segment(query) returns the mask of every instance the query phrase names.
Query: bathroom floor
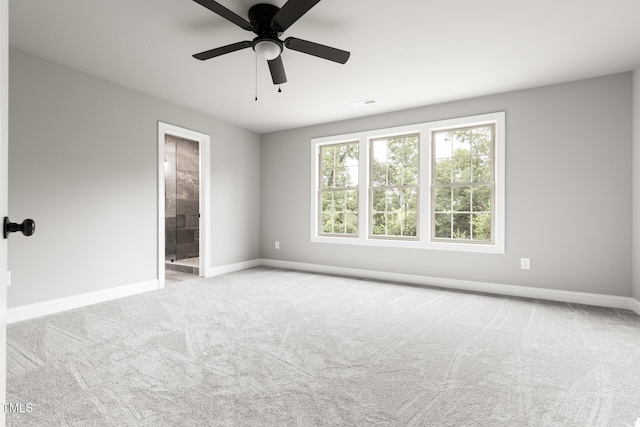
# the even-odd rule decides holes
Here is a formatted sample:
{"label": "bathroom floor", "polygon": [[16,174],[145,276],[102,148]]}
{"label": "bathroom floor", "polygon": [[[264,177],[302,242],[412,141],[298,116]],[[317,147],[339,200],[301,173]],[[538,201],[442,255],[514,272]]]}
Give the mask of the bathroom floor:
{"label": "bathroom floor", "polygon": [[192,279],[199,277],[199,257],[177,260],[173,263],[169,262],[165,262],[165,283],[174,283]]}
{"label": "bathroom floor", "polygon": [[165,284],[181,282],[197,278],[200,277],[196,274],[188,273],[176,271],[168,270],[170,269],[165,269]]}

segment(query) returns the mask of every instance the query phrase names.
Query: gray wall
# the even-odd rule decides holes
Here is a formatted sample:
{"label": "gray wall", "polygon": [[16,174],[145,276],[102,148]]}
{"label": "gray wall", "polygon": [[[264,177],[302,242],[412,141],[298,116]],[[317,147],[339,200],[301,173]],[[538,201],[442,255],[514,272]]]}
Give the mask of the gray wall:
{"label": "gray wall", "polygon": [[29,217],[37,221],[37,233],[30,238],[13,235],[9,243],[9,268],[12,272],[13,284],[8,293],[8,305],[13,307],[157,279],[157,122],[162,121],[212,135],[211,159],[212,245],[211,263],[213,267],[260,258],[260,137],[256,134],[23,52],[10,49],[10,143],[9,214],[15,222]]}
{"label": "gray wall", "polygon": [[[593,79],[490,96],[264,135],[262,140],[262,258],[440,277],[623,296],[631,296],[632,72]],[[445,251],[336,245],[310,242],[310,138],[506,110],[506,254],[454,253]],[[530,257],[531,271],[520,270],[520,257]],[[274,250],[274,240],[280,241],[281,250]]]}
{"label": "gray wall", "polygon": [[633,74],[633,252],[633,297],[640,300],[640,67]]}

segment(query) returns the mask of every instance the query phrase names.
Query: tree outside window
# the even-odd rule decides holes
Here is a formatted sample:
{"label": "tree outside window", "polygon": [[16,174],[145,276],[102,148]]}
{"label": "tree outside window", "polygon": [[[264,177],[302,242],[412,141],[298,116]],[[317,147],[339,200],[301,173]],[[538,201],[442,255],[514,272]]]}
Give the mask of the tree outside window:
{"label": "tree outside window", "polygon": [[322,234],[329,235],[358,236],[358,167],[359,157],[358,142],[326,145],[320,147],[320,186],[319,190],[320,210],[320,230]]}
{"label": "tree outside window", "polygon": [[432,240],[442,239],[468,241],[492,241],[492,204],[494,189],[493,155],[494,137],[494,124],[432,132],[433,149],[432,196]]}
{"label": "tree outside window", "polygon": [[370,174],[371,226],[370,233],[372,237],[381,237],[415,239],[418,235],[418,204],[419,182],[419,135],[409,135],[386,138],[375,139],[370,142],[371,169]]}

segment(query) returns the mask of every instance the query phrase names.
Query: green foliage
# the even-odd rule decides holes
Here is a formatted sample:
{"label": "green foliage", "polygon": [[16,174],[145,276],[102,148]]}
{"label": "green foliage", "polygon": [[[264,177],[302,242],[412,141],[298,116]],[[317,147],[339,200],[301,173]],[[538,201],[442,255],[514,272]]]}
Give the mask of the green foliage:
{"label": "green foliage", "polygon": [[358,149],[358,143],[328,145],[320,147],[321,169],[321,189],[320,193],[321,213],[321,229],[323,233],[332,234],[357,235],[358,229],[358,162],[359,158]]}
{"label": "green foliage", "polygon": [[436,132],[434,136],[435,170],[434,178],[435,224],[435,238],[441,238],[471,240],[491,240],[491,187],[492,129],[489,125],[459,130]]}
{"label": "green foliage", "polygon": [[374,140],[371,147],[372,161],[372,191],[371,195],[373,211],[372,220],[372,234],[378,236],[392,236],[417,237],[417,207],[418,203],[417,188],[419,177],[419,153],[418,149],[419,139],[417,135],[396,137]]}
{"label": "green foliage", "polygon": [[[492,154],[493,127],[484,125],[464,129],[434,132],[434,180],[435,238],[467,240],[490,240],[492,220]],[[372,217],[371,232],[375,236],[417,237],[418,221],[419,135],[409,135],[373,140],[371,144],[371,194]],[[328,234],[358,235],[358,142],[320,146],[320,181],[321,231]]]}
{"label": "green foliage", "polygon": [[322,188],[350,188],[357,187],[358,183],[358,162],[359,158],[358,149],[358,143],[351,143],[347,144],[340,144],[324,146],[320,147],[321,165],[321,184]]}

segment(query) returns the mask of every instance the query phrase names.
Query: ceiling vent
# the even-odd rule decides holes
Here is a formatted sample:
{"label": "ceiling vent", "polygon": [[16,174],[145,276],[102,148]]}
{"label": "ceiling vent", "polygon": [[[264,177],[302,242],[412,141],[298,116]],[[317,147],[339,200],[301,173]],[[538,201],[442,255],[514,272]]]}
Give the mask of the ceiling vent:
{"label": "ceiling vent", "polygon": [[351,106],[355,108],[373,105],[378,103],[379,102],[375,99],[370,99],[368,100],[360,101],[351,103]]}

